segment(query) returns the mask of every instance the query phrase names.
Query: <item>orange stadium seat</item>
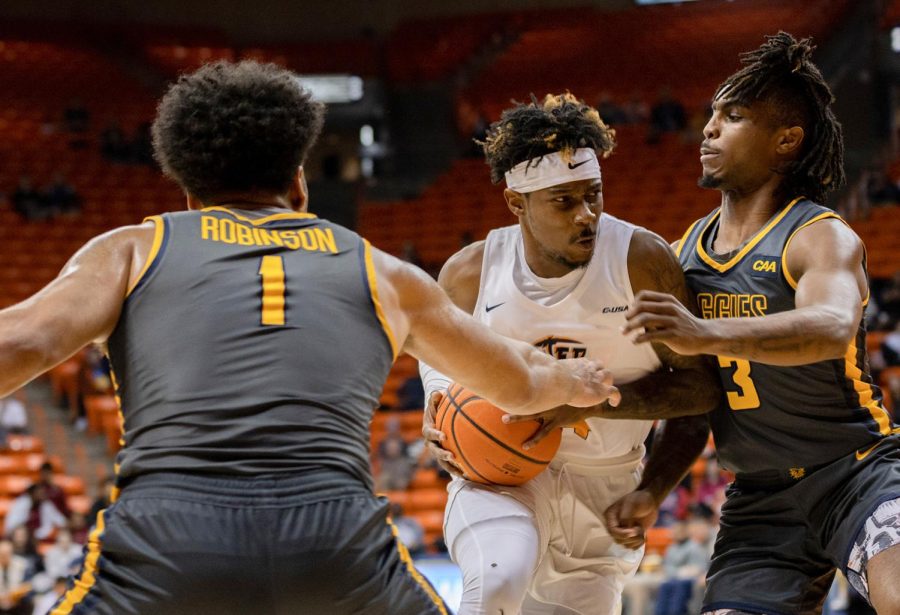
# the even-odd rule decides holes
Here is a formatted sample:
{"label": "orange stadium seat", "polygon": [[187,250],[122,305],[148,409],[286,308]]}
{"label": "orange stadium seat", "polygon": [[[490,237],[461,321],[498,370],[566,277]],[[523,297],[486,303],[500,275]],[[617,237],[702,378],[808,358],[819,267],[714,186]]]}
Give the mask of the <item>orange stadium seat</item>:
{"label": "orange stadium seat", "polygon": [[646,532],[646,553],[655,553],[659,555],[663,555],[673,540],[670,528],[662,527],[650,527]]}
{"label": "orange stadium seat", "polygon": [[88,496],[81,494],[77,495],[67,495],[66,502],[70,510],[86,515],[90,510],[94,502]]}
{"label": "orange stadium seat", "polygon": [[104,423],[108,414],[118,418],[119,410],[118,403],[113,395],[88,395],[84,397],[84,403],[87,420],[87,428],[90,433],[98,434],[104,432]]}
{"label": "orange stadium seat", "polygon": [[441,532],[443,527],[443,510],[431,509],[433,510],[423,510],[412,513],[410,516],[414,517],[422,526],[426,533],[433,532]]}
{"label": "orange stadium seat", "polygon": [[407,501],[407,511],[410,513],[422,511],[440,511],[442,514],[448,498],[446,489],[438,487],[433,488],[422,488],[410,490]]}
{"label": "orange stadium seat", "polygon": [[53,483],[60,487],[67,496],[80,496],[85,494],[85,483],[83,478],[76,476],[72,476],[61,474],[53,476]]}
{"label": "orange stadium seat", "polygon": [[44,453],[44,444],[42,440],[35,436],[10,434],[7,438],[5,448],[1,452],[5,454],[16,453]]}
{"label": "orange stadium seat", "polygon": [[21,475],[4,475],[0,477],[0,496],[10,497],[14,498],[22,494],[34,482],[30,477]]}

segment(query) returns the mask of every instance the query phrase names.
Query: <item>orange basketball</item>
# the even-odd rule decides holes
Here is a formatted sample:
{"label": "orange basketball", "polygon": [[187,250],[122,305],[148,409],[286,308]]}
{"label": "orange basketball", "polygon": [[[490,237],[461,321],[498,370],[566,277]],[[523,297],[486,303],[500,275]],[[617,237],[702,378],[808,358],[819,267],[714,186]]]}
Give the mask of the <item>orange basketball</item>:
{"label": "orange basketball", "polygon": [[509,424],[503,423],[501,419],[506,412],[455,383],[448,389],[436,411],[436,427],[447,435],[443,446],[453,453],[457,461],[471,480],[485,484],[518,485],[530,480],[546,468],[560,446],[562,430],[557,429],[528,451],[522,450],[522,444],[535,434],[540,424],[535,420]]}

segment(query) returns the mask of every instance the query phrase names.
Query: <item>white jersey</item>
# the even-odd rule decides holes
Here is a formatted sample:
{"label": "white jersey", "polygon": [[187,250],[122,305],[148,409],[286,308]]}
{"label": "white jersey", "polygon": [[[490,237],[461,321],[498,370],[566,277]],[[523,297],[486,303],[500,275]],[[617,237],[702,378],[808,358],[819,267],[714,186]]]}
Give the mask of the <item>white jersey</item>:
{"label": "white jersey", "polygon": [[[490,231],[485,243],[480,286],[474,316],[499,334],[533,344],[559,359],[584,357],[600,360],[619,384],[631,382],[659,368],[661,364],[650,344],[634,345],[620,330],[625,323],[624,313],[634,298],[627,267],[630,242],[637,227],[604,213],[599,221],[594,253],[581,279],[566,297],[550,305],[543,305],[528,298],[516,284],[515,267],[528,267],[520,256],[521,228],[517,225]],[[579,436],[573,429],[565,429],[555,461],[586,463],[637,453],[643,454],[642,445],[652,425],[651,421],[592,419],[587,420],[590,430],[586,437]]]}

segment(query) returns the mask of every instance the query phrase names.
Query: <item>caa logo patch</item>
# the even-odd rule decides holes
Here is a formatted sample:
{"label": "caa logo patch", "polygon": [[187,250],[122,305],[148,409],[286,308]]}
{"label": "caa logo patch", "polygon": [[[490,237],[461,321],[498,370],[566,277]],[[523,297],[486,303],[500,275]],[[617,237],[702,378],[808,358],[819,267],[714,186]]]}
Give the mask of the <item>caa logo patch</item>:
{"label": "caa logo patch", "polygon": [[780,258],[772,256],[758,256],[751,261],[751,276],[756,277],[774,278],[778,276]]}

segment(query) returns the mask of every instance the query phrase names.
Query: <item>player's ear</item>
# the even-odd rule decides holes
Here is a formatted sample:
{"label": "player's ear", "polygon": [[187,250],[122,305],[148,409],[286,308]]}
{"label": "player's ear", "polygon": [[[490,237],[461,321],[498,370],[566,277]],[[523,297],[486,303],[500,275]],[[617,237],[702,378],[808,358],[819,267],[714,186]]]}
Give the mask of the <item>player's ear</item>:
{"label": "player's ear", "polygon": [[302,165],[298,167],[297,172],[292,181],[290,190],[288,196],[293,210],[300,212],[306,212],[308,207],[308,188],[303,167]]}
{"label": "player's ear", "polygon": [[793,127],[784,128],[779,131],[776,151],[779,155],[786,156],[794,156],[799,154],[805,135],[804,129],[799,126],[791,126]]}
{"label": "player's ear", "polygon": [[522,194],[506,188],[504,191],[504,197],[511,212],[518,217],[524,214],[525,204],[525,196]]}

